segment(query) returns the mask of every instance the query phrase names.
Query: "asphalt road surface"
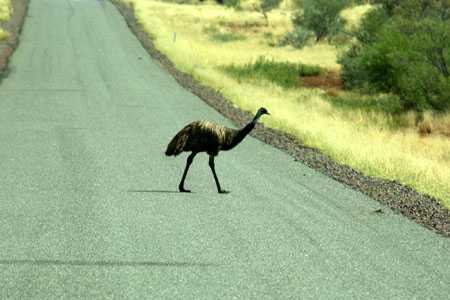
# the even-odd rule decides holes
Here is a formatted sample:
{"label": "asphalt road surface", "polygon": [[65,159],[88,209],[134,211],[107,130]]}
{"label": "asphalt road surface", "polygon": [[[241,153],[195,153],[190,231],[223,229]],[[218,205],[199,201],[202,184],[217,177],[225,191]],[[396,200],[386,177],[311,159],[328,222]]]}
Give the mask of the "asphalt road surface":
{"label": "asphalt road surface", "polygon": [[448,299],[450,292],[450,241],[384,208],[384,213],[377,213],[378,203],[306,167],[280,151],[249,137],[231,152],[222,152],[216,160],[216,168],[223,187],[232,193],[225,195],[218,195],[204,154],[196,157],[185,184],[193,194],[176,193],[187,155],[169,159],[163,155],[167,143],[184,124],[197,119],[209,119],[232,127],[232,124],[195,96],[185,90],[150,58],[129,30],[121,16],[109,2],[86,0],[38,0],[31,2],[20,45],[13,57],[10,76],[1,82],[0,93],[0,298],[42,299],[55,298],[95,298],[140,299],[149,298],[192,299],[381,298],[423,298]]}

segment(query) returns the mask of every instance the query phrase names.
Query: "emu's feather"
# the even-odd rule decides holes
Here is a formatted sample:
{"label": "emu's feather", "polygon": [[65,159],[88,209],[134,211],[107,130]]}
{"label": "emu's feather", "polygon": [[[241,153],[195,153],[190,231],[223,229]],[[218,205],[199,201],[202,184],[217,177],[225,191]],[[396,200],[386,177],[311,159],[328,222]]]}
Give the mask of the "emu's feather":
{"label": "emu's feather", "polygon": [[234,138],[238,135],[238,130],[228,128],[218,124],[208,121],[195,121],[186,126],[176,134],[167,147],[166,154],[168,156],[174,155],[175,156],[184,151],[206,152],[210,154],[216,155],[222,148],[226,148],[233,143]]}
{"label": "emu's feather", "polygon": [[189,134],[191,130],[190,126],[188,125],[178,132],[171,141],[168,145],[165,154],[168,156],[175,156],[181,153],[183,150],[189,137]]}

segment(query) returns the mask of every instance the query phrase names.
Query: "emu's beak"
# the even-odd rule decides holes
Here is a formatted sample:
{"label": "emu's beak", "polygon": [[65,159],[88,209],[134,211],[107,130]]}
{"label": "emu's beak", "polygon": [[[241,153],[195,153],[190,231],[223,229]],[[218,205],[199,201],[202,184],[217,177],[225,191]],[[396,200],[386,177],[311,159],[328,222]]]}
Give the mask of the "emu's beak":
{"label": "emu's beak", "polygon": [[267,111],[266,115],[267,114],[268,115],[272,115]]}

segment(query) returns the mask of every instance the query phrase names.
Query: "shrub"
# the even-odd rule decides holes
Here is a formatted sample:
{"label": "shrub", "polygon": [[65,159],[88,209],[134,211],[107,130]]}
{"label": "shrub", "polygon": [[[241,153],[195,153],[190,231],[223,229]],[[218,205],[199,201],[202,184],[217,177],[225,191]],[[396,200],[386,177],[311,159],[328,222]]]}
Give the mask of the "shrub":
{"label": "shrub", "polygon": [[373,2],[374,4],[378,4],[382,6],[384,11],[388,14],[391,15],[393,15],[394,11],[400,4],[402,0],[374,0]]}
{"label": "shrub", "polygon": [[374,9],[366,13],[367,14],[363,18],[359,27],[355,32],[355,36],[360,43],[365,44],[369,44],[375,41],[378,30],[386,23],[389,18],[388,14],[382,9]]}
{"label": "shrub", "polygon": [[308,39],[314,34],[317,42],[327,36],[331,37],[330,41],[337,44],[341,44],[348,41],[349,36],[345,32],[344,28],[345,24],[345,20],[340,15],[340,11],[345,7],[349,0],[333,0],[329,1],[321,0],[302,0],[293,2],[297,10],[293,15],[292,21],[294,26],[294,30],[286,35],[280,42],[280,45],[290,44],[297,48],[301,48],[305,46]]}
{"label": "shrub", "polygon": [[388,6],[384,4],[381,8],[374,10],[365,17],[362,23],[362,27],[357,33],[358,44],[353,47],[338,60],[342,65],[342,77],[347,88],[362,88],[370,91],[385,92],[390,92],[399,96],[403,104],[404,109],[413,109],[417,111],[422,111],[427,109],[442,110],[450,110],[450,42],[450,23],[443,12],[445,1],[426,2],[430,5],[435,5],[435,10],[425,5],[426,0],[408,0],[400,2],[391,1],[384,1],[393,6]]}
{"label": "shrub", "polygon": [[342,9],[346,7],[347,1],[345,0],[304,0],[303,7],[303,13],[297,22],[304,26],[305,28],[314,32],[317,42],[331,33],[338,31],[343,28],[344,21],[339,14]]}

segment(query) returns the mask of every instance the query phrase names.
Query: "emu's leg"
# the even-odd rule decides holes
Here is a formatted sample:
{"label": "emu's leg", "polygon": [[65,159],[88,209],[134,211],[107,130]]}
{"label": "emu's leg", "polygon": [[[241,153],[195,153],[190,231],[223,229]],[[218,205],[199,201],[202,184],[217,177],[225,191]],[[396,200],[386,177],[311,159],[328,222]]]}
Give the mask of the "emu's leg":
{"label": "emu's leg", "polygon": [[190,190],[186,190],[184,187],[184,183],[186,178],[187,173],[191,164],[192,164],[194,158],[197,153],[195,152],[193,152],[188,156],[185,168],[183,175],[183,176],[179,185],[179,191],[182,192],[190,192]]}
{"label": "emu's leg", "polygon": [[218,193],[229,193],[228,191],[224,190],[221,189],[220,184],[215,171],[214,155],[210,155],[209,158],[209,165],[212,171],[216,184],[218,191]]}

